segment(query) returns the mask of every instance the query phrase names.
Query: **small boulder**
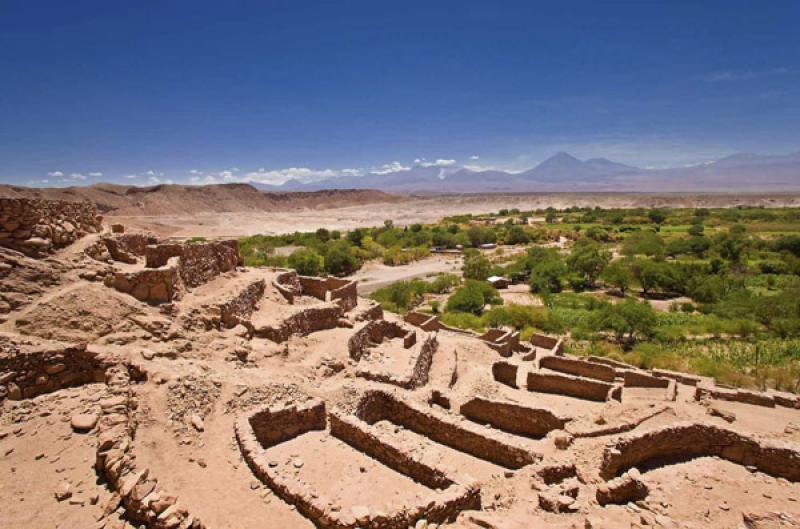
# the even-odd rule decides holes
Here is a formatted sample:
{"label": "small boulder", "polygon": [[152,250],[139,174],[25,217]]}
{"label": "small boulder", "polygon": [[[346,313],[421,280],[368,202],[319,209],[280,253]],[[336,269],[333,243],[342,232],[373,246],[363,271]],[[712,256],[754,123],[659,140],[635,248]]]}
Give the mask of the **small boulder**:
{"label": "small boulder", "polygon": [[92,430],[98,422],[98,415],[91,413],[80,413],[72,416],[71,425],[74,431],[84,433]]}
{"label": "small boulder", "polygon": [[190,418],[190,422],[195,429],[200,432],[204,431],[204,422],[201,416],[195,413],[193,413]]}

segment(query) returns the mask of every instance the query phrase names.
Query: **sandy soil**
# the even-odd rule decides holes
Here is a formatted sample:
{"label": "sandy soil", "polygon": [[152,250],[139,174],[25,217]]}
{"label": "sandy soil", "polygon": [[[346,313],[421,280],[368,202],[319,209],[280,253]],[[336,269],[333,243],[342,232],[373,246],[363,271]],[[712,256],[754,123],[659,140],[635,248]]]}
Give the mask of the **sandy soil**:
{"label": "sandy soil", "polygon": [[262,212],[252,211],[233,213],[222,212],[208,213],[197,211],[190,215],[175,216],[167,214],[114,216],[114,220],[130,226],[150,229],[162,236],[181,237],[235,237],[259,234],[279,234],[300,231],[313,231],[319,228],[346,230],[361,227],[379,226],[387,219],[393,220],[396,225],[436,222],[444,216],[467,213],[493,213],[503,208],[527,210],[547,207],[564,208],[573,206],[628,207],[729,207],[744,204],[772,206],[795,205],[800,202],[800,196],[791,194],[760,195],[756,194],[683,194],[589,193],[521,193],[507,194],[416,196],[407,200],[377,204],[353,205],[335,208],[327,207],[288,211]]}
{"label": "sandy soil", "polygon": [[[498,451],[476,455],[463,447],[454,448],[464,436],[455,434],[449,443],[382,419],[375,428],[414,459],[441,470],[454,484],[478,483],[482,506],[450,518],[440,527],[485,528],[736,527],[748,512],[794,521],[753,527],[797,527],[800,522],[800,480],[794,481],[715,457],[652,460],[638,468],[648,492],[644,499],[600,506],[596,491],[607,483],[600,473],[606,447],[624,438],[687,422],[731,430],[762,442],[776,442],[800,456],[800,408],[759,406],[742,402],[695,399],[695,387],[679,383],[676,401],[663,389],[624,387],[621,400],[594,401],[525,389],[528,371],[545,371],[521,351],[505,359],[473,334],[440,330],[427,382],[409,390],[359,377],[359,368],[376,361],[389,371],[408,364],[408,354],[391,339],[362,365],[350,353],[350,339],[363,327],[367,300],[333,318],[327,329],[306,333],[298,331],[285,341],[275,342],[252,335],[250,329],[261,320],[273,323],[326,302],[306,294],[291,306],[272,284],[277,270],[239,268],[221,275],[168,304],[149,305],[110,289],[82,272],[118,266],[94,262],[75,246],[57,253],[59,281],[28,290],[21,308],[0,317],[0,495],[0,526],[24,529],[87,527],[133,529],[124,507],[111,502],[116,487],[95,469],[98,447],[104,439],[96,425],[86,432],[71,423],[82,415],[99,415],[113,386],[84,380],[67,389],[47,384],[65,368],[48,363],[49,374],[10,372],[23,347],[66,349],[64,343],[87,344],[89,353],[104,356],[134,375],[123,411],[106,416],[131,429],[133,434],[113,450],[127,450],[139,468],[147,468],[161,489],[208,528],[255,529],[265,526],[313,528],[314,522],[251,469],[237,440],[234,423],[256,409],[283,410],[312,399],[324,403],[326,411],[354,417],[364,396],[379,390],[419,410],[426,417],[438,416],[477,435],[478,442],[509,441],[540,460],[513,471],[493,461]],[[265,449],[267,465],[272,460],[308,494],[330,499],[330,509],[376,513],[428,501],[431,489],[413,480],[401,467],[392,468],[333,434],[328,428],[301,432]],[[567,421],[542,437],[518,435],[465,418],[461,407],[475,397],[551,412]],[[367,288],[400,278],[428,275],[460,267],[457,260],[436,257],[405,267],[372,267],[359,276]],[[241,303],[246,309],[235,327],[209,323],[234,293],[257,280],[264,280],[265,294]],[[494,380],[492,365],[501,360],[520,366],[514,388]],[[545,466],[574,465],[571,475],[546,482],[538,473]],[[9,379],[45,389],[43,396],[10,395]],[[17,291],[14,272],[7,269],[0,286]],[[528,294],[517,288],[504,292],[511,300]],[[434,390],[449,404],[431,405]],[[558,512],[547,499],[555,498],[566,512]],[[413,327],[419,342],[430,336]],[[400,321],[398,315],[384,314],[385,320]],[[59,364],[73,360],[62,355]]]}
{"label": "sandy soil", "polygon": [[411,263],[407,265],[389,266],[377,261],[368,262],[354,274],[348,278],[357,281],[359,294],[365,296],[378,289],[399,281],[432,277],[441,273],[449,273],[461,276],[462,259],[460,255],[434,255]]}

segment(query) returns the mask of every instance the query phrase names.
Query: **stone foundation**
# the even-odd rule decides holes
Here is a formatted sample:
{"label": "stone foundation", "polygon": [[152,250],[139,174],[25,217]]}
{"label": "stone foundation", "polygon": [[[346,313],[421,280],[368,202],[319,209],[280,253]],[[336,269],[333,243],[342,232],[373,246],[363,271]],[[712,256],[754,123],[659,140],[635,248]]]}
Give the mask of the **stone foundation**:
{"label": "stone foundation", "polygon": [[767,474],[795,482],[800,481],[800,445],[762,440],[710,424],[702,423],[683,423],[663,427],[635,435],[629,435],[607,445],[604,451],[600,475],[606,479],[611,479],[627,469],[643,465],[650,466],[664,466],[665,462],[678,461],[705,456],[719,457],[744,466],[751,466]]}
{"label": "stone foundation", "polygon": [[307,334],[322,330],[336,328],[343,314],[341,306],[337,303],[331,302],[308,308],[296,313],[274,326],[255,327],[252,332],[258,337],[265,338],[278,343],[286,342],[293,334]]}
{"label": "stone foundation", "polygon": [[104,477],[109,487],[115,492],[111,504],[112,509],[122,504],[126,518],[152,529],[204,529],[205,525],[178,503],[178,499],[160,487],[157,479],[149,470],[138,465],[133,450],[136,423],[132,413],[137,404],[134,390],[131,386],[131,375],[127,366],[120,364],[110,368],[106,374],[110,397],[99,402],[103,413],[98,421],[97,448],[95,465],[98,473]]}
{"label": "stone foundation", "polygon": [[180,275],[178,258],[174,258],[161,268],[147,268],[131,272],[116,272],[112,275],[106,276],[105,284],[121,292],[129,294],[141,301],[149,303],[165,303],[178,298],[182,295],[184,288]]}
{"label": "stone foundation", "polygon": [[6,335],[0,335],[0,402],[5,399],[18,400],[31,398],[60,389],[96,382],[105,382],[105,371],[112,361],[106,356],[88,352],[85,344],[65,344]]}
{"label": "stone foundation", "polygon": [[179,274],[184,285],[189,288],[193,288],[205,283],[222,273],[232,270],[244,264],[239,249],[238,240],[226,240],[206,243],[190,244],[161,244],[148,246],[145,250],[145,268],[160,268],[166,266],[174,256],[179,258]]}
{"label": "stone foundation", "polygon": [[[361,330],[354,334],[348,342],[351,358],[359,360],[357,376],[371,380],[395,385],[407,389],[414,389],[428,384],[429,374],[434,354],[438,347],[437,334],[425,333],[421,342],[417,344],[417,333],[398,324],[381,320],[369,321]],[[402,340],[402,350],[393,351],[390,347],[384,354],[396,353],[399,357],[395,362],[382,362],[380,357],[377,362],[370,362],[370,351],[372,347],[388,339]],[[405,356],[406,364],[402,363]],[[364,357],[364,361],[359,361]]]}
{"label": "stone foundation", "polygon": [[306,403],[283,408],[262,408],[238,420],[236,424],[236,437],[245,459],[256,476],[270,487],[283,500],[296,506],[299,511],[317,526],[338,529],[370,528],[405,529],[423,519],[433,523],[452,522],[462,510],[481,508],[478,484],[458,485],[440,470],[424,464],[403,449],[390,443],[370,431],[368,426],[352,416],[329,415],[330,434],[392,469],[413,479],[432,490],[415,505],[400,505],[388,512],[367,512],[359,513],[332,509],[327,499],[315,493],[311,486],[295,475],[281,471],[279,467],[270,465],[265,449],[312,430],[324,430],[327,424],[324,403],[313,400]]}
{"label": "stone foundation", "polygon": [[616,400],[621,400],[622,387],[617,385],[592,379],[563,374],[530,372],[527,375],[527,387],[529,391],[559,394],[567,396],[597,401]]}
{"label": "stone foundation", "polygon": [[482,397],[475,397],[460,406],[460,413],[469,419],[480,424],[489,424],[493,427],[512,434],[538,439],[546,436],[550,431],[562,429],[572,419],[559,416],[544,408],[534,408],[505,401],[490,400]]}
{"label": "stone foundation", "polygon": [[357,417],[369,424],[385,420],[413,431],[430,439],[435,442],[510,469],[518,469],[542,459],[540,455],[532,451],[513,436],[504,433],[486,429],[460,419],[446,412],[431,408],[426,408],[410,401],[401,400],[388,392],[370,391],[362,399],[356,412]]}
{"label": "stone foundation", "polygon": [[109,236],[102,237],[87,248],[85,252],[88,256],[98,261],[105,262],[113,261],[131,264],[136,264],[139,257],[144,256],[146,246],[157,244],[157,239],[152,235],[144,233],[120,233]]}
{"label": "stone foundation", "polygon": [[616,376],[615,370],[608,366],[571,358],[559,356],[543,356],[539,363],[539,367],[561,372],[577,376],[599,380],[606,382],[613,382]]}

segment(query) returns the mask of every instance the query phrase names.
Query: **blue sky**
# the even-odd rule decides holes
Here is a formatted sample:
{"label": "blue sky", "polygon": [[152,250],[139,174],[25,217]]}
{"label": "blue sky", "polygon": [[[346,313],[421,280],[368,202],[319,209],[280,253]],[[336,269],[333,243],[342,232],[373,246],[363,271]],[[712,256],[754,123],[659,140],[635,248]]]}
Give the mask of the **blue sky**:
{"label": "blue sky", "polygon": [[2,0],[0,8],[0,182],[49,186],[110,181],[130,183],[253,180],[278,182],[295,175],[305,179],[412,164],[415,159],[516,170],[529,167],[564,149],[582,158],[598,156],[647,167],[700,163],[738,151],[780,153],[800,150],[800,1],[471,2],[467,1],[346,2],[259,1],[63,2]]}

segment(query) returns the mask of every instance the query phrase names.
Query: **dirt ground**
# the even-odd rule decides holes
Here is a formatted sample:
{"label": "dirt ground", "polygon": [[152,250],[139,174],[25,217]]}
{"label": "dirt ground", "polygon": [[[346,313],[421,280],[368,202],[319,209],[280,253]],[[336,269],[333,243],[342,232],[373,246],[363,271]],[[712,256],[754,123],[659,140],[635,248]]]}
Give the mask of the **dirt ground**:
{"label": "dirt ground", "polygon": [[383,225],[384,220],[393,220],[396,225],[436,222],[446,215],[492,213],[504,208],[526,210],[551,207],[562,208],[575,206],[612,208],[617,207],[732,207],[738,205],[790,206],[800,203],[800,197],[792,194],[761,195],[757,194],[601,193],[520,193],[516,194],[483,194],[414,196],[401,200],[377,204],[371,203],[341,207],[318,207],[289,211],[204,212],[200,210],[184,215],[112,215],[114,220],[132,227],[148,229],[163,237],[191,238],[196,236],[211,237],[237,237],[261,234],[280,234],[298,231],[313,231],[320,227],[343,230]]}
{"label": "dirt ground", "polygon": [[[43,262],[18,256],[14,267],[2,267],[1,287],[20,294],[19,307],[0,316],[0,527],[23,529],[90,527],[120,529],[310,527],[523,528],[773,528],[800,527],[800,400],[791,395],[745,394],[715,386],[712,380],[680,382],[629,366],[608,367],[521,344],[508,353],[470,333],[449,330],[423,331],[359,298],[333,298],[355,285],[319,292],[287,281],[283,270],[235,267],[165,303],[145,303],[97,279],[132,267],[93,260],[83,252],[96,233],[50,257],[58,277],[32,289],[19,286],[20,268]],[[388,282],[458,270],[458,258],[435,256],[405,267],[370,266],[355,276],[361,295]],[[362,377],[360,367],[377,365],[418,375],[408,387]],[[528,374],[553,376],[558,382],[552,390],[527,390]],[[385,342],[364,330],[395,322],[404,331]],[[298,410],[311,401],[323,403],[321,422],[313,423]],[[538,303],[523,288],[502,291],[507,301]],[[251,459],[243,434],[253,431],[263,455]],[[466,412],[476,399],[489,404],[479,420]],[[567,361],[563,367],[543,367],[543,358],[556,355]],[[333,427],[343,416],[355,426],[355,435]],[[628,457],[634,463],[607,471],[615,457]],[[514,367],[510,381],[497,374],[499,364]],[[574,393],[590,386],[602,391],[591,398]],[[258,335],[264,327],[287,329],[285,334]],[[520,425],[534,424],[540,433],[518,433]],[[273,414],[270,421],[255,423],[256,412]],[[628,381],[629,371],[643,378],[645,386]],[[455,502],[471,490],[478,501]],[[286,288],[305,288],[290,301]],[[435,343],[428,358],[422,343]],[[698,440],[688,445],[681,440],[690,435]],[[433,486],[432,475],[448,484]]]}

